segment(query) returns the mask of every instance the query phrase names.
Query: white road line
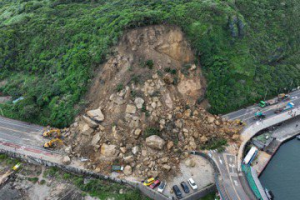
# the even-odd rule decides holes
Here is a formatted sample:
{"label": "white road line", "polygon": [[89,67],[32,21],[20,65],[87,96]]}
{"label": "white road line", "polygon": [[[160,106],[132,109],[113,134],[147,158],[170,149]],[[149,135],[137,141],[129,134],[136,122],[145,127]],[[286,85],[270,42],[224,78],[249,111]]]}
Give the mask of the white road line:
{"label": "white road line", "polygon": [[223,163],[220,156],[219,155],[219,160],[220,164],[224,164]]}

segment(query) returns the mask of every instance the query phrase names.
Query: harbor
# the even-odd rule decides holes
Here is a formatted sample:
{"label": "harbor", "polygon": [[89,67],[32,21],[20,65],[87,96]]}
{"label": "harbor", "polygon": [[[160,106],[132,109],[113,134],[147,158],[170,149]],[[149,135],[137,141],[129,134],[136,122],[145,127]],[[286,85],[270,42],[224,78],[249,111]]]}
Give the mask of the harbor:
{"label": "harbor", "polygon": [[[300,158],[300,154],[298,157],[298,152],[300,152],[300,116],[282,123],[271,127],[262,131],[252,138],[248,146],[248,155],[252,157],[251,160],[246,156],[245,160],[249,166],[251,162],[252,168],[258,176],[263,188],[269,191],[270,195],[276,199],[298,199],[294,197],[300,195],[300,188],[297,184],[293,183],[295,174],[299,174],[296,170],[298,169]],[[281,196],[287,192],[291,193],[289,198]],[[296,182],[300,180],[300,176],[295,178]],[[291,189],[290,185],[293,185],[296,189]],[[288,157],[289,162],[285,162]]]}

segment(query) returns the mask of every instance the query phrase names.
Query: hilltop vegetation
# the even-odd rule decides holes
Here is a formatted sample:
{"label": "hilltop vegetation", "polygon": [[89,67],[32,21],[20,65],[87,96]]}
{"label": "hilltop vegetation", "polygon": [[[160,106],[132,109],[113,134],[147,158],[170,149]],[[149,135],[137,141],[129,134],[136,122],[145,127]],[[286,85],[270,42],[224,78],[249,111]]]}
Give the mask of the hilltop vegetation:
{"label": "hilltop vegetation", "polygon": [[206,96],[211,104],[211,113],[224,113],[255,102],[264,97],[274,95],[300,85],[299,55],[300,33],[299,15],[300,3],[296,0],[210,0],[206,1],[198,0],[150,0],[146,1],[132,0],[89,0],[1,0],[0,5],[0,80],[6,80],[7,84],[0,88],[0,92],[11,96],[15,99],[21,96],[25,99],[17,103],[0,105],[5,115],[41,124],[49,124],[62,127],[71,123],[74,117],[85,103],[83,97],[93,76],[93,71],[110,56],[110,48],[117,43],[124,30],[154,24],[172,24],[180,26],[193,47],[195,54],[199,59],[207,79],[208,84]]}

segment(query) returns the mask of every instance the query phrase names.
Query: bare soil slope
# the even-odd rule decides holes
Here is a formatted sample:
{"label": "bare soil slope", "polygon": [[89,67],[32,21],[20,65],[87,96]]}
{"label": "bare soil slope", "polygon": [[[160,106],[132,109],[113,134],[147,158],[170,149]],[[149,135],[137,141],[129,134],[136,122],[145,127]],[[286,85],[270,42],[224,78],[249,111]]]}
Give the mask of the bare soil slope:
{"label": "bare soil slope", "polygon": [[208,142],[220,138],[239,140],[237,133],[241,128],[229,122],[222,121],[216,116],[212,116],[197,104],[203,98],[205,90],[205,80],[202,75],[201,69],[196,60],[189,44],[184,38],[182,31],[178,27],[168,26],[151,26],[128,31],[123,37],[109,60],[95,72],[95,78],[86,98],[90,102],[85,114],[77,117],[75,123],[71,125],[68,138],[69,144],[65,151],[72,157],[82,157],[89,158],[91,162],[87,162],[86,167],[104,173],[109,173],[112,164],[125,165],[124,175],[128,176],[132,175],[137,177],[162,175],[166,176],[176,172],[180,160],[188,155],[182,153],[187,150],[195,150],[200,148]]}

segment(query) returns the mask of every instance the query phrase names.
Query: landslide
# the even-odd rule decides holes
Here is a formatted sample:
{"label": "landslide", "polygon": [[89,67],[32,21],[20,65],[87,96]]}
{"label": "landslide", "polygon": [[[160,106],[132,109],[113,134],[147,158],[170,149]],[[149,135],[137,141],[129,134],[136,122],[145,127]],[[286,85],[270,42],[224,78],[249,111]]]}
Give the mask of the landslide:
{"label": "landslide", "polygon": [[242,107],[281,92],[286,92],[300,84],[299,56],[300,34],[299,12],[300,4],[298,0],[209,0],[205,1],[195,0],[150,0],[146,1],[134,0],[112,0],[108,1],[100,0],[18,0],[14,1],[2,0],[0,4],[0,81],[4,80],[7,84],[0,86],[0,92],[5,96],[11,96],[13,100],[24,97],[24,99],[15,104],[11,103],[0,104],[2,110],[5,116],[56,127],[62,127],[70,125],[73,121],[75,116],[87,105],[83,97],[89,89],[95,70],[110,58],[112,46],[116,46],[124,31],[153,24],[169,24],[176,25],[183,30],[195,53],[195,57],[201,60],[202,69],[207,81],[207,91],[206,96],[211,106],[209,110],[213,114],[225,113]]}
{"label": "landslide", "polygon": [[75,121],[70,127],[65,141],[68,145],[65,150],[71,158],[85,158],[89,160],[84,167],[106,174],[110,174],[112,164],[125,166],[124,175],[138,177],[154,176],[167,177],[177,172],[179,162],[188,156],[187,151],[209,148],[220,148],[228,141],[239,142],[239,132],[242,126],[223,120],[217,116],[212,115],[199,105],[204,96],[206,85],[199,62],[195,57],[190,45],[185,38],[183,33],[179,27],[171,26],[156,25],[139,28],[128,31],[122,36],[119,43],[113,50],[113,56],[95,72],[95,76],[91,87],[86,96],[86,101],[90,102],[85,112],[78,116]]}

